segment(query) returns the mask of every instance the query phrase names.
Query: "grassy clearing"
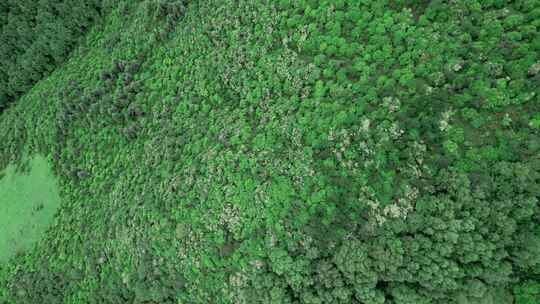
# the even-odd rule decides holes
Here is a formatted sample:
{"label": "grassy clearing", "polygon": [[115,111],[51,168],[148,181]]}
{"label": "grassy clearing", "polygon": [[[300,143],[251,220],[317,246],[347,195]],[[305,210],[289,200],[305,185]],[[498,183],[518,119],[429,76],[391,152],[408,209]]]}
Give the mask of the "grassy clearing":
{"label": "grassy clearing", "polygon": [[60,199],[58,186],[50,165],[46,158],[36,155],[29,160],[27,172],[18,172],[16,166],[10,165],[1,173],[3,177],[0,180],[0,224],[0,262],[4,262],[17,253],[21,253],[29,249],[43,236],[60,204]]}

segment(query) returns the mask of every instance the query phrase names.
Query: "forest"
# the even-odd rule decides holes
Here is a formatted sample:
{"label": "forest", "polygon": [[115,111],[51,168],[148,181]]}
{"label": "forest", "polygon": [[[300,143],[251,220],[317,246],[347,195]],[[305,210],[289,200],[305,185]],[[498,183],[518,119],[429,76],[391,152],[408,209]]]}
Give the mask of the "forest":
{"label": "forest", "polygon": [[[24,250],[12,250],[1,234],[9,228],[0,228],[0,257],[10,256],[0,263],[0,304],[163,303],[414,304],[540,304],[540,0],[6,0],[0,2],[0,208],[14,213],[0,215],[3,227],[15,217],[27,197],[58,197],[59,202],[48,225],[39,226],[41,236]],[[2,171],[33,177],[32,156],[48,162],[56,189],[41,195],[39,187],[11,188]],[[50,179],[41,163],[39,176]],[[19,219],[23,226],[33,222]]]}

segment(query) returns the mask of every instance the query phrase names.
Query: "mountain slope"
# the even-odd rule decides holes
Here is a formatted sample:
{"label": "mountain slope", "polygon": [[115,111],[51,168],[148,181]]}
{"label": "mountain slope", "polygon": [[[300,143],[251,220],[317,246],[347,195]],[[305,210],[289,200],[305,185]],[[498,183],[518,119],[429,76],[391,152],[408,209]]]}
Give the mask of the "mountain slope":
{"label": "mountain slope", "polygon": [[421,1],[414,5],[393,1],[122,1],[110,2],[111,14],[91,30],[67,62],[37,84],[2,114],[0,121],[1,167],[18,160],[23,147],[51,158],[60,181],[63,202],[53,226],[34,250],[19,256],[0,270],[0,301],[11,303],[483,303],[512,303],[512,287],[537,280],[540,247],[538,225],[540,188],[539,129],[539,3],[535,1]]}

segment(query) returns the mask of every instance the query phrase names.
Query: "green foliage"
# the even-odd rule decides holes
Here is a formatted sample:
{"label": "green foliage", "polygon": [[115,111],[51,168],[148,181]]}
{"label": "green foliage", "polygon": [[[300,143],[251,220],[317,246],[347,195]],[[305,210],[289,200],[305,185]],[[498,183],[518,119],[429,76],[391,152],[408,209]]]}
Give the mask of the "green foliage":
{"label": "green foliage", "polygon": [[[0,168],[19,161],[24,149],[52,156],[63,202],[53,225],[36,248],[16,257],[0,269],[0,303],[424,303],[534,303],[540,267],[540,205],[540,142],[538,138],[539,88],[538,1],[235,1],[103,1],[103,20],[88,32],[64,65],[52,64],[50,76],[37,79],[0,118]],[[39,10],[36,5],[19,9]]]}
{"label": "green foliage", "polygon": [[64,62],[70,52],[78,42],[80,36],[87,31],[94,21],[101,13],[101,0],[69,1],[47,0],[36,1],[32,0],[19,1],[9,0],[3,2],[0,8],[2,16],[0,20],[0,63],[0,113],[11,102],[26,92],[38,81],[48,75],[57,67]]}
{"label": "green foliage", "polygon": [[529,304],[538,303],[540,300],[540,283],[534,282],[525,282],[513,288],[516,295],[515,303],[520,304]]}

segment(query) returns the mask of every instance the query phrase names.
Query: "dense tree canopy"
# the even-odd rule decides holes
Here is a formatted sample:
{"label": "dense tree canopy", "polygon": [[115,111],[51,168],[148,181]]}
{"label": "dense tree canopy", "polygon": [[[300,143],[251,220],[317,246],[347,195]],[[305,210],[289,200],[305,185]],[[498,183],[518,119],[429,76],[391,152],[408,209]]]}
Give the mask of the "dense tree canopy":
{"label": "dense tree canopy", "polygon": [[0,70],[0,111],[19,96],[29,90],[34,84],[52,71],[63,62],[80,37],[91,25],[93,20],[100,15],[101,0],[38,0],[4,0],[0,5]]}
{"label": "dense tree canopy", "polygon": [[[68,56],[67,50],[90,25],[83,6],[100,15],[98,3],[48,7],[41,1],[18,5],[8,0],[2,30],[2,67],[5,99],[17,101],[0,118],[0,168],[19,159],[24,150],[49,156],[60,180],[63,202],[54,225],[34,250],[15,257],[9,266],[0,266],[0,303],[239,303],[486,304],[540,304],[540,0],[373,1],[367,0],[280,0],[136,1],[110,0],[101,4],[110,8],[101,23],[82,37],[79,51]],[[62,33],[53,45],[32,30],[34,23],[52,36]],[[78,17],[55,22],[61,8]],[[26,64],[39,59],[40,65]],[[42,79],[44,72],[56,71]]]}

